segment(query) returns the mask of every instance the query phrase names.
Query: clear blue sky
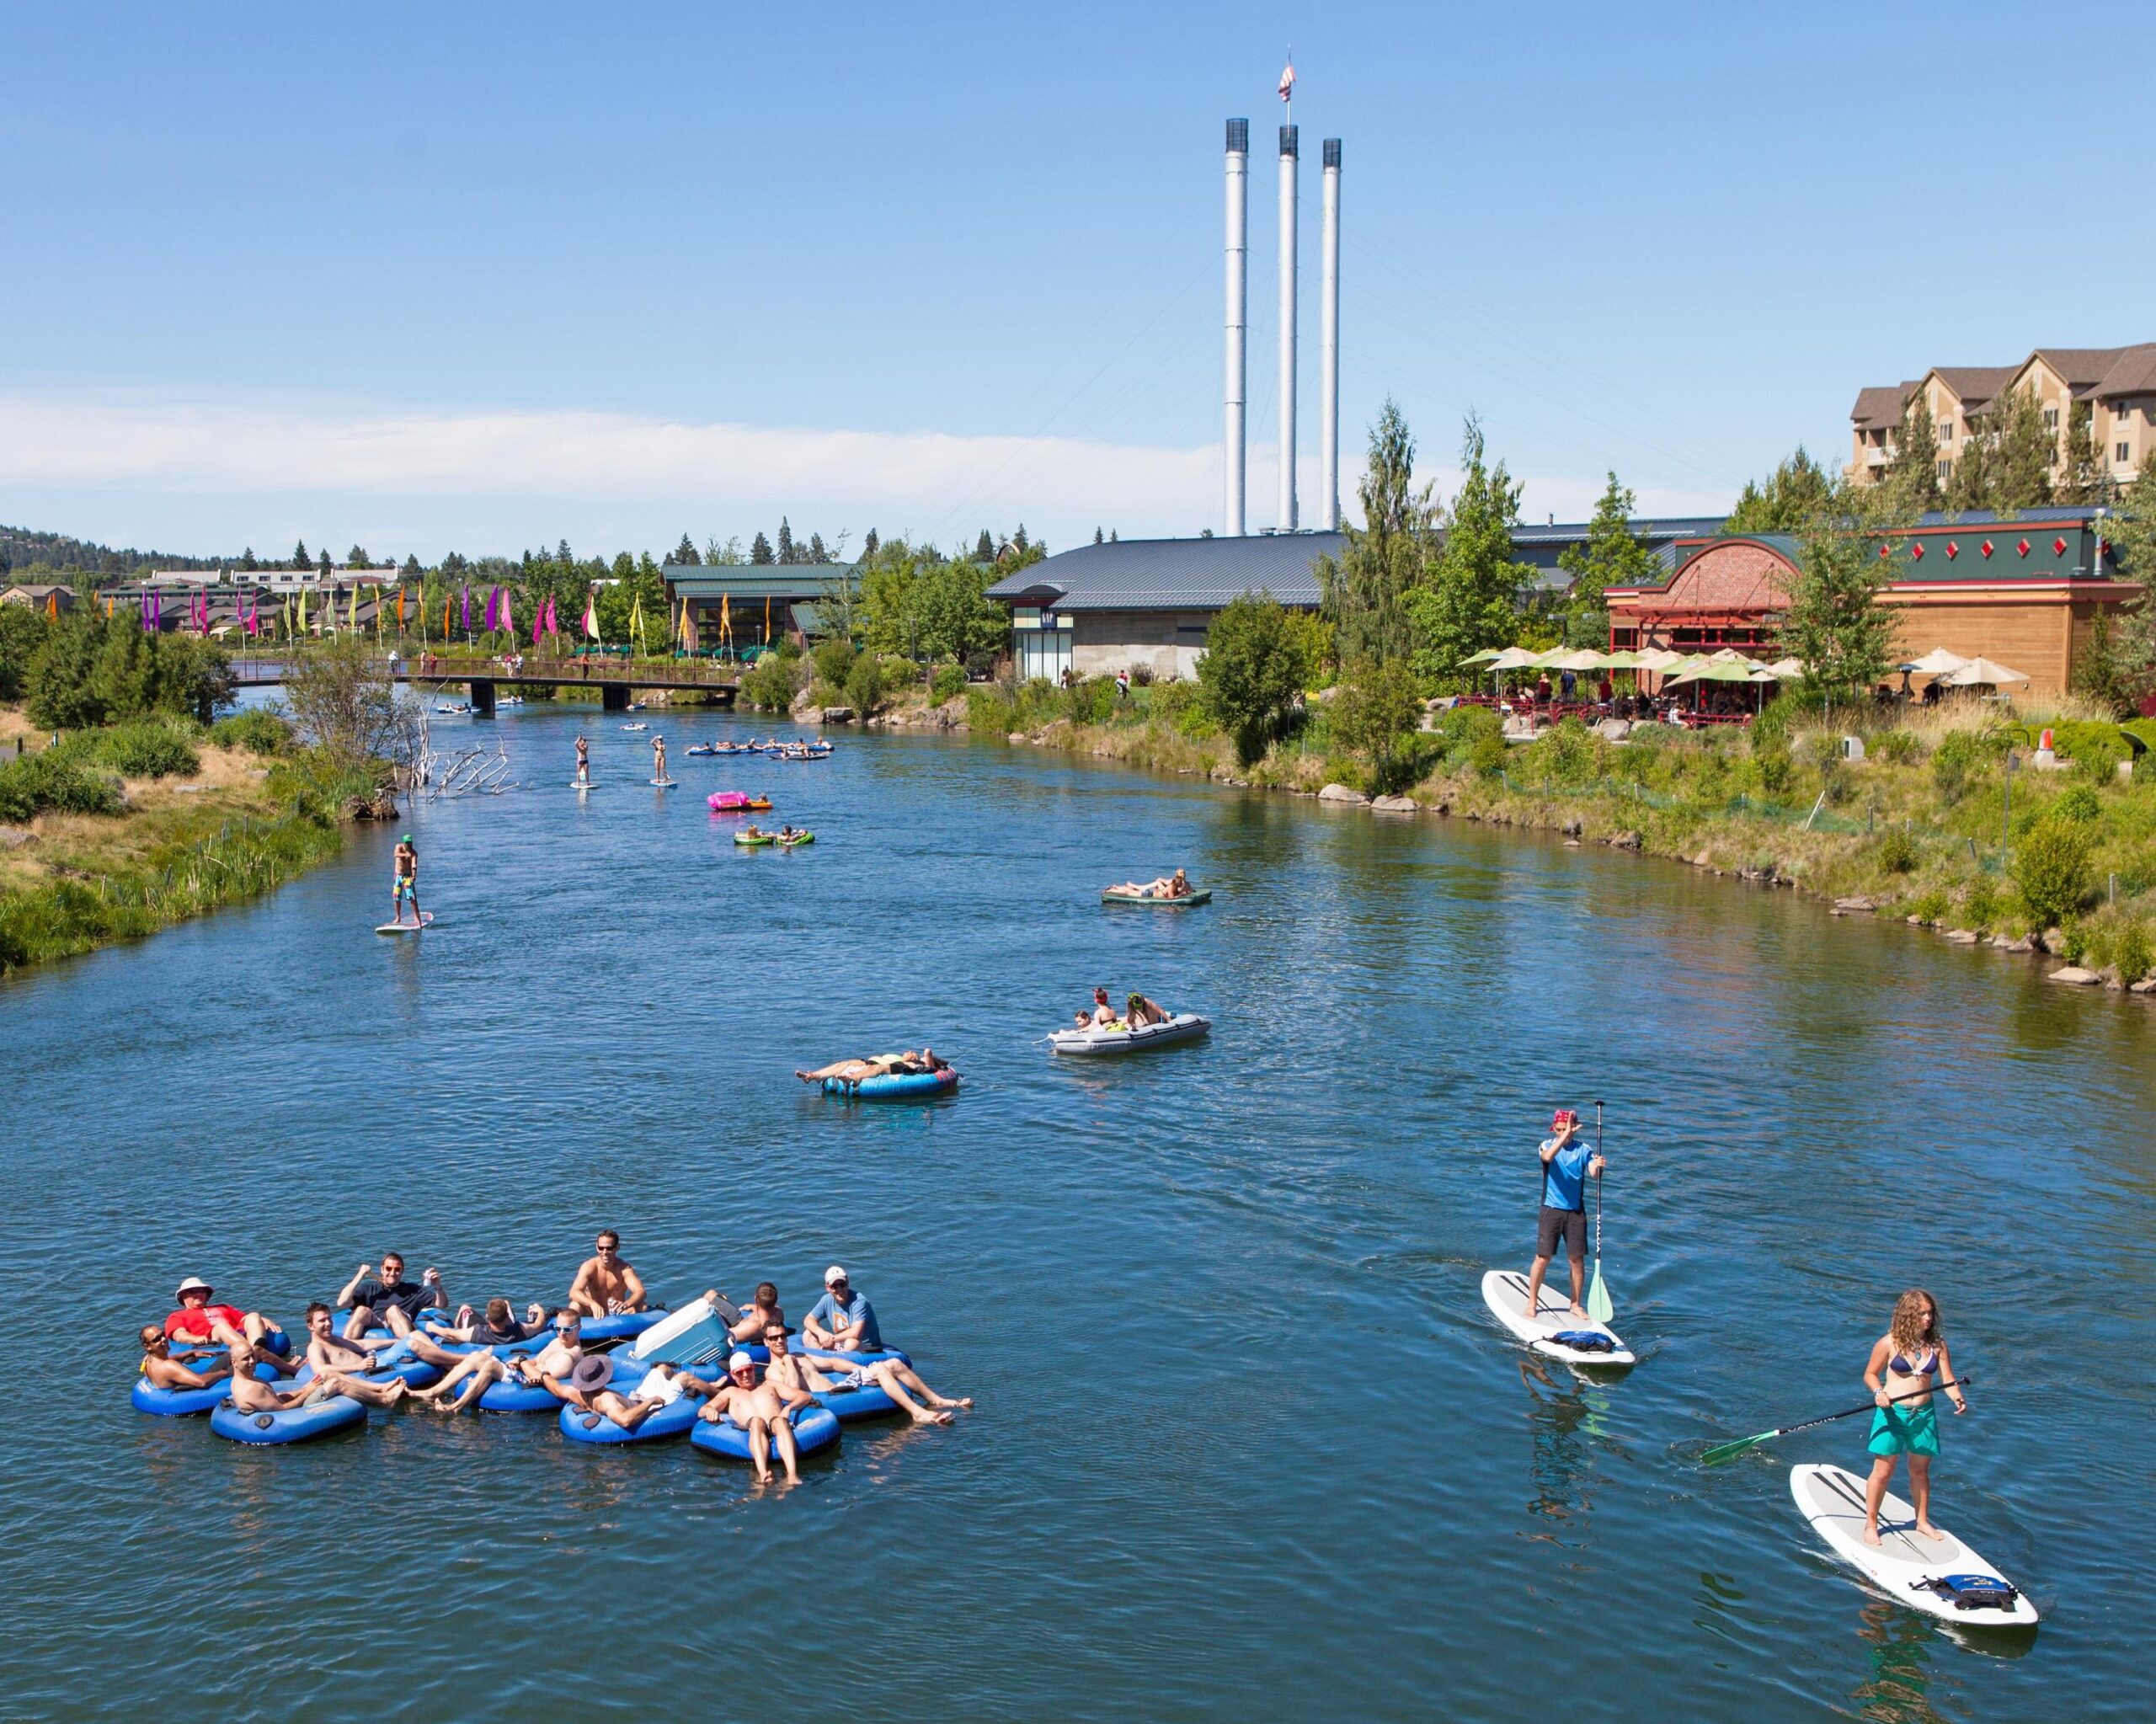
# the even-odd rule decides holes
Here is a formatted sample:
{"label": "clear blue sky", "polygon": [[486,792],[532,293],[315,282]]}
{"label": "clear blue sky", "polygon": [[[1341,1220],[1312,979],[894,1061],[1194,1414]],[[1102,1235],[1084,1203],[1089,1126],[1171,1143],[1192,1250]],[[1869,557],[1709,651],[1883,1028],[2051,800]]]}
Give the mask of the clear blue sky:
{"label": "clear blue sky", "polygon": [[1317,141],[1344,139],[1343,468],[1386,392],[1398,397],[1442,485],[1471,407],[1540,516],[1582,513],[1609,467],[1662,510],[1714,507],[1800,441],[1838,460],[1854,390],[1944,363],[2009,363],[2038,344],[2098,345],[2156,339],[2138,82],[2156,42],[2148,8],[1881,8],[1275,6],[774,8],[13,6],[0,19],[0,210],[11,259],[0,282],[0,520],[179,551],[362,543],[381,552],[643,547],[776,526],[959,537],[1024,521],[1038,534],[1193,532],[1219,522],[1222,120],[1251,120],[1251,524],[1273,517],[1276,77],[1292,43],[1304,143],[1304,514],[1315,512]]}

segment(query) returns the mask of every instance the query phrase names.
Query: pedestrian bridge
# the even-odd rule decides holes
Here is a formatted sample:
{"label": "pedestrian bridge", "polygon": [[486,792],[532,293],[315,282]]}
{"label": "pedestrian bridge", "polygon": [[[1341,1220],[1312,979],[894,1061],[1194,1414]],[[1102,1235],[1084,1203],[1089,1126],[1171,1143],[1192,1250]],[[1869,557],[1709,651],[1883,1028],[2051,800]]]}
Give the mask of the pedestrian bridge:
{"label": "pedestrian bridge", "polygon": [[[688,659],[633,663],[601,658],[554,659],[519,655],[506,663],[501,659],[476,659],[423,654],[414,659],[384,655],[373,661],[373,669],[398,682],[438,689],[464,683],[474,716],[493,716],[502,688],[528,687],[597,689],[605,712],[627,710],[632,690],[702,692],[727,707],[733,706],[739,679],[739,665],[719,661]],[[231,663],[237,686],[270,686],[284,683],[305,656],[265,655],[236,658]]]}

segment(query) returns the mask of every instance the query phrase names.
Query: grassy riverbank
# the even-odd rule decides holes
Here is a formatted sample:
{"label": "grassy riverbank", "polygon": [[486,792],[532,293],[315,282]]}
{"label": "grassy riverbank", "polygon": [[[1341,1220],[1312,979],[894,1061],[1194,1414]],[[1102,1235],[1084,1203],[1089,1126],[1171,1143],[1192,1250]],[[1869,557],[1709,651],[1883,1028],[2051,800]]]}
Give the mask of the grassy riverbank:
{"label": "grassy riverbank", "polygon": [[[1684,733],[1651,724],[1616,742],[1571,723],[1529,743],[1507,742],[1493,714],[1471,707],[1441,713],[1406,744],[1403,798],[1379,806],[1552,830],[1836,899],[1847,910],[1905,917],[1964,942],[2041,945],[2122,986],[2156,973],[2156,755],[2127,781],[2115,768],[2129,747],[2116,727],[2073,704],[2014,710],[1975,704],[1827,721],[1773,708],[1753,727]],[[1310,795],[1336,783],[1359,794],[1374,783],[1369,761],[1330,747],[1322,700],[1297,732],[1246,768],[1186,683],[1134,689],[1120,702],[1108,684],[1064,691],[1038,686],[973,690],[967,714],[974,732],[1165,770]],[[2036,729],[2052,723],[2068,755],[2057,771],[2027,766]],[[1843,760],[1840,739],[1854,733],[1866,741],[1864,761]],[[2156,746],[2145,720],[2134,733]]]}
{"label": "grassy riverbank", "polygon": [[158,720],[68,734],[56,749],[29,729],[19,709],[0,707],[0,974],[145,935],[221,906],[258,896],[340,851],[345,821],[376,803],[376,774],[337,771],[292,745],[284,725],[253,713],[205,728],[178,720]]}

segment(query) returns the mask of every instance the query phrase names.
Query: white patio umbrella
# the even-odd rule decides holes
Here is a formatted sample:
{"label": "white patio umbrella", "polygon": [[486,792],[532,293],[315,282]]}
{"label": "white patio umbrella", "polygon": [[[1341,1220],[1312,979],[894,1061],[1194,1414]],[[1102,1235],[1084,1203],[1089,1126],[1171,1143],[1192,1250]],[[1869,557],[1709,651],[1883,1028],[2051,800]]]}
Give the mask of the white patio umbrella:
{"label": "white patio umbrella", "polygon": [[1941,680],[1951,686],[1998,686],[2008,683],[2025,683],[2031,680],[2028,676],[1979,656],[1966,662],[1958,669],[1945,675]]}
{"label": "white patio umbrella", "polygon": [[1801,659],[1790,657],[1776,661],[1765,668],[1774,678],[1785,680],[1795,677],[1801,677],[1805,672],[1805,664]]}
{"label": "white patio umbrella", "polygon": [[1544,656],[1542,663],[1550,669],[1580,670],[1604,668],[1607,661],[1606,655],[1593,649],[1556,650]]}
{"label": "white patio umbrella", "polygon": [[1487,667],[1494,672],[1534,667],[1540,663],[1540,655],[1519,648],[1507,648],[1487,662]]}
{"label": "white patio umbrella", "polygon": [[1937,648],[1920,659],[1907,663],[1898,668],[1912,673],[1938,676],[1946,675],[1960,670],[1971,661],[1941,648]]}
{"label": "white patio umbrella", "polygon": [[1651,647],[1636,651],[1633,655],[1636,667],[1657,671],[1663,671],[1683,661],[1686,656],[1662,648]]}

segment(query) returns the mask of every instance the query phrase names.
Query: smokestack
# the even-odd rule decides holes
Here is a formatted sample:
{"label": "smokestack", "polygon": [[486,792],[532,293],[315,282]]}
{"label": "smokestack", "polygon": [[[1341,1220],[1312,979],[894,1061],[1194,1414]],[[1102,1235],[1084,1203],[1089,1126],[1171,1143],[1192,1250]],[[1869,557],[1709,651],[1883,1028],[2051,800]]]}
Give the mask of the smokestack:
{"label": "smokestack", "polygon": [[1246,385],[1247,119],[1231,119],[1226,121],[1225,353],[1225,473],[1224,505],[1224,533],[1235,537],[1246,533]]}
{"label": "smokestack", "polygon": [[1298,525],[1295,489],[1296,427],[1296,318],[1298,129],[1289,124],[1279,129],[1279,531],[1293,531]]}
{"label": "smokestack", "polygon": [[1321,250],[1321,515],[1326,530],[1337,530],[1340,525],[1338,405],[1339,238],[1341,143],[1337,138],[1322,141],[1323,218]]}

